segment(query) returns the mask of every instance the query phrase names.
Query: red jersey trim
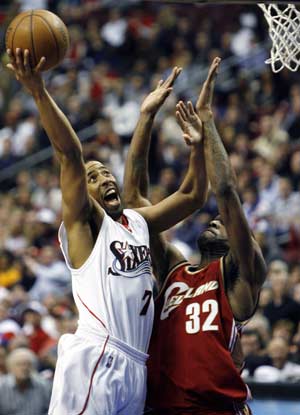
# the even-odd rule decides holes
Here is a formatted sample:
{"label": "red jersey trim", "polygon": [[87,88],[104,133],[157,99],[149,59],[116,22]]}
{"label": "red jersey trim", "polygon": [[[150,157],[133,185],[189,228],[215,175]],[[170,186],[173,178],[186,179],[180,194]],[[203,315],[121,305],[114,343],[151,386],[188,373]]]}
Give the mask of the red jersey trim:
{"label": "red jersey trim", "polygon": [[170,270],[168,272],[163,284],[159,291],[157,297],[156,295],[155,301],[157,301],[164,290],[165,287],[169,279],[174,272],[179,268],[184,265],[190,265],[188,261],[184,260],[171,267]]}
{"label": "red jersey trim", "polygon": [[125,215],[124,212],[121,216],[121,223],[128,231],[132,233],[132,229],[129,227],[129,223],[128,219]]}
{"label": "red jersey trim", "polygon": [[81,411],[78,415],[82,415],[85,411],[87,407],[90,396],[90,394],[92,386],[93,379],[96,372],[97,368],[99,364],[102,359],[103,355],[105,351],[106,346],[109,339],[109,335],[108,335],[105,341],[103,348],[99,357],[93,370],[90,380],[88,393],[82,410]]}
{"label": "red jersey trim", "polygon": [[107,331],[107,329],[105,325],[99,317],[97,317],[97,315],[90,310],[89,307],[85,304],[81,298],[78,293],[76,293],[78,298],[79,298],[80,301],[83,305],[89,312],[92,316],[98,320]]}
{"label": "red jersey trim", "polygon": [[207,265],[201,268],[198,268],[194,271],[189,270],[189,268],[193,267],[197,267],[199,265],[192,266],[194,265],[189,264],[184,267],[187,269],[185,269],[188,274],[192,275],[197,274],[202,271],[206,269],[210,264]]}

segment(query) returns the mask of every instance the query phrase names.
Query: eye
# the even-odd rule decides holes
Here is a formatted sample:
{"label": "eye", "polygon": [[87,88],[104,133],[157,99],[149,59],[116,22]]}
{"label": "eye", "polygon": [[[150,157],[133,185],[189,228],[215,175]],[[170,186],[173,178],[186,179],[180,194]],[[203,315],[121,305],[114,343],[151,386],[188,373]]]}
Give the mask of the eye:
{"label": "eye", "polygon": [[103,173],[102,173],[105,177],[109,177],[110,176],[110,172],[108,171],[103,171]]}
{"label": "eye", "polygon": [[94,175],[89,176],[88,181],[88,183],[95,183],[97,179],[97,175],[96,174],[92,174]]}

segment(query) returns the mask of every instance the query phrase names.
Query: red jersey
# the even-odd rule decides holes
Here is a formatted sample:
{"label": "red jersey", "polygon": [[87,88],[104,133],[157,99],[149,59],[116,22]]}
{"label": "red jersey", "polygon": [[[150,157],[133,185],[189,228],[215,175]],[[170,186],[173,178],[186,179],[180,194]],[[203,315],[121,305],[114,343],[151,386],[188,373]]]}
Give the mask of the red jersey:
{"label": "red jersey", "polygon": [[239,328],[236,323],[224,288],[222,270],[222,260],[216,260],[204,268],[197,270],[188,263],[182,263],[175,267],[168,276],[164,285],[156,301],[154,325],[149,351],[150,357],[148,363],[148,406],[156,410],[154,414],[181,414],[244,414],[242,408],[248,396],[248,390],[240,375],[239,371],[235,366],[233,353],[239,343]]}

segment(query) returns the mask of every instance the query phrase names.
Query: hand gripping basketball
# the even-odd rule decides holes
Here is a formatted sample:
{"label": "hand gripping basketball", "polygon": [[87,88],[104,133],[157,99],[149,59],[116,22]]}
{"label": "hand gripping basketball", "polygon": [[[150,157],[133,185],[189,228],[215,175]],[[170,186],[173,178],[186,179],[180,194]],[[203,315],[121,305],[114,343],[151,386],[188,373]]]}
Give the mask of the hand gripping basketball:
{"label": "hand gripping basketball", "polygon": [[6,45],[6,49],[10,49],[14,55],[17,48],[24,50],[28,49],[30,52],[30,59],[33,67],[39,64],[41,57],[46,57],[46,62],[41,69],[44,71],[53,68],[59,64],[64,58],[67,52],[69,45],[69,36],[67,28],[61,19],[53,13],[47,10],[34,9],[23,12],[17,15],[10,23],[6,31],[6,35],[5,39]]}
{"label": "hand gripping basketball", "polygon": [[42,57],[36,66],[32,68],[30,61],[30,54],[29,50],[22,51],[21,49],[17,48],[14,55],[10,49],[7,50],[7,53],[10,59],[10,63],[6,67],[11,70],[14,74],[17,80],[26,88],[29,93],[33,95],[44,87],[44,82],[42,78],[41,73],[46,62],[46,58]]}

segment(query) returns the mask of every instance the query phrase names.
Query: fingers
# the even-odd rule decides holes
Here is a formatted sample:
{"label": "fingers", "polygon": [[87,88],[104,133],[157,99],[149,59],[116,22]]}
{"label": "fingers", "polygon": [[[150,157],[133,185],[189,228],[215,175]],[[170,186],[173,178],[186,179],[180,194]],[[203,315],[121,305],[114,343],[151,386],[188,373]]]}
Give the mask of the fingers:
{"label": "fingers", "polygon": [[7,68],[15,72],[24,73],[28,71],[29,70],[31,70],[29,60],[29,51],[25,50],[23,55],[23,51],[19,48],[17,48],[15,52],[15,55],[11,49],[7,49],[7,53],[9,57],[10,61],[10,62],[7,66]]}
{"label": "fingers", "polygon": [[17,70],[16,61],[11,49],[7,49],[7,53],[9,57],[10,61],[11,62],[7,64],[6,67],[15,74],[15,75],[18,80],[17,74]]}
{"label": "fingers", "polygon": [[221,58],[217,57],[215,57],[210,67],[207,79],[208,82],[211,82],[215,77],[218,71],[219,66],[221,61]]}
{"label": "fingers", "polygon": [[14,73],[17,80],[19,79],[17,73],[16,75],[16,70],[13,64],[10,63],[6,65],[7,68]]}
{"label": "fingers", "polygon": [[162,94],[161,97],[163,99],[163,103],[168,96],[169,96],[173,89],[172,87],[165,89]]}
{"label": "fingers", "polygon": [[160,80],[159,81],[157,85],[156,89],[159,89],[162,85],[164,82],[162,79]]}
{"label": "fingers", "polygon": [[188,101],[187,105],[188,113],[189,111],[189,116],[192,117],[197,116],[196,111],[195,113],[194,107],[191,101]]}
{"label": "fingers", "polygon": [[186,106],[183,101],[179,101],[179,102],[176,106],[177,112],[178,110],[183,120],[186,121],[188,120],[189,116],[188,110]]}
{"label": "fingers", "polygon": [[7,53],[9,57],[10,61],[10,63],[6,65],[7,68],[13,72],[15,72],[16,74],[17,69],[16,65],[16,61],[11,49],[7,49]]}
{"label": "fingers", "polygon": [[179,75],[181,73],[182,69],[183,68],[178,67],[174,67],[171,73],[167,79],[163,82],[164,87],[168,88],[172,86]]}
{"label": "fingers", "polygon": [[31,73],[32,69],[31,70],[30,60],[30,56],[29,51],[27,48],[24,52],[24,68],[26,73]]}
{"label": "fingers", "polygon": [[10,61],[13,65],[15,62],[15,58],[13,54],[11,49],[7,49],[7,53],[10,59]]}
{"label": "fingers", "polygon": [[30,61],[30,51],[27,49],[23,50],[19,48],[17,48],[14,55],[11,49],[7,49],[7,53],[10,59],[10,63],[6,65],[9,70],[13,71],[15,75],[18,80],[23,79],[27,79],[31,77],[34,73],[38,73],[42,71],[45,65],[46,59],[45,57],[42,57],[34,69]]}
{"label": "fingers", "polygon": [[10,63],[5,66],[10,70],[14,71],[14,66]]}
{"label": "fingers", "polygon": [[202,108],[206,106],[211,106],[212,104],[214,88],[214,80],[218,70],[221,60],[219,57],[216,57],[211,64],[207,78],[203,85],[198,99],[196,105],[196,107],[198,111]]}
{"label": "fingers", "polygon": [[178,111],[176,111],[176,118],[178,123],[180,127],[183,132],[185,131],[185,122],[184,118],[183,118],[181,113]]}
{"label": "fingers", "polygon": [[39,62],[35,68],[35,72],[40,72],[42,71],[44,67],[46,62],[46,58],[44,57],[42,57]]}
{"label": "fingers", "polygon": [[25,72],[24,62],[23,57],[23,53],[21,49],[19,48],[17,48],[16,51],[16,65],[21,72]]}

